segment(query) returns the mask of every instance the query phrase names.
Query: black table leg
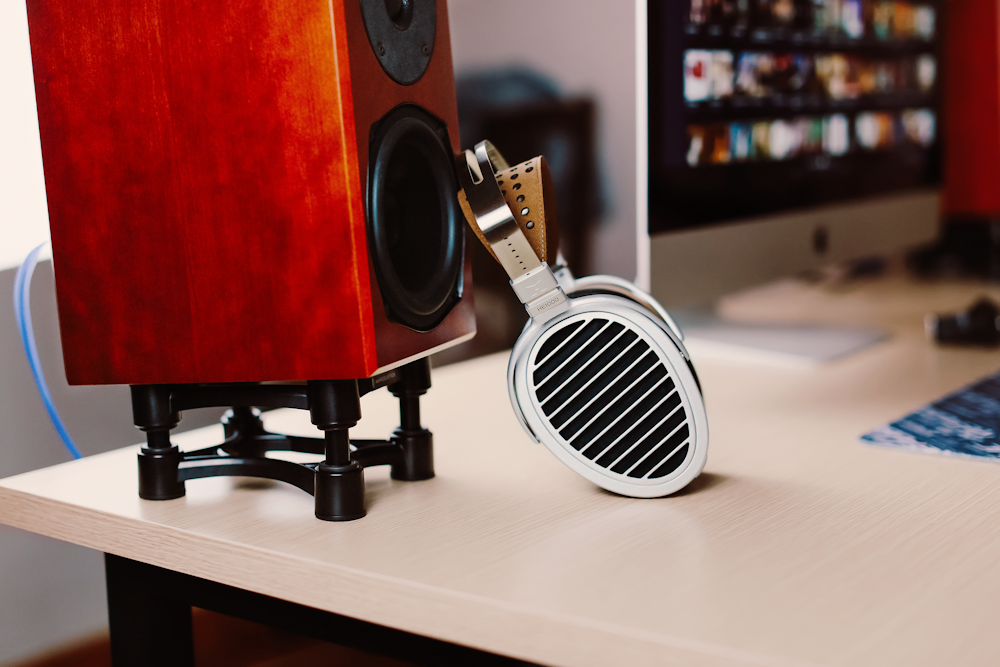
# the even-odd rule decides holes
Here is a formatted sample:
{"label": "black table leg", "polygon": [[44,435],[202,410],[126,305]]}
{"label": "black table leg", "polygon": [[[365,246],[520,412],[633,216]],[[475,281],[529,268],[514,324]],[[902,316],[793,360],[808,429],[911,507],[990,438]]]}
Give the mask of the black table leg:
{"label": "black table leg", "polygon": [[194,667],[191,604],[164,595],[162,570],[106,553],[105,559],[109,620],[113,667]]}
{"label": "black table leg", "polygon": [[192,667],[194,663],[192,643],[191,607],[195,607],[255,622],[299,634],[428,667],[529,667],[530,663],[308,607],[116,556],[105,554],[113,662],[114,667]]}

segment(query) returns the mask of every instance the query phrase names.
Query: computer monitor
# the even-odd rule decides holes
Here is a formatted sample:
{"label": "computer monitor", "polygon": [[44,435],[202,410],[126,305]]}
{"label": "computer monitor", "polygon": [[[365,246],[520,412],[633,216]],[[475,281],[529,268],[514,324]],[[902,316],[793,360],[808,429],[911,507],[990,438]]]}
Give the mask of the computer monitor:
{"label": "computer monitor", "polygon": [[933,239],[938,229],[940,170],[940,40],[943,3],[926,0],[637,0],[637,117],[638,281],[670,308],[705,303],[728,292],[840,260],[879,254]]}

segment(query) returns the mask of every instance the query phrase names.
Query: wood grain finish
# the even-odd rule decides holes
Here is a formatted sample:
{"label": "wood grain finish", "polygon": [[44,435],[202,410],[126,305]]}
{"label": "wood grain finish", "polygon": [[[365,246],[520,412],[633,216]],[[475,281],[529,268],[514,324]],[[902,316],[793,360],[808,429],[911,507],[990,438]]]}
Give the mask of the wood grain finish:
{"label": "wood grain finish", "polygon": [[56,3],[28,0],[28,14],[66,371],[70,384],[220,382],[367,377],[379,367],[423,352],[475,331],[471,303],[462,302],[437,330],[423,335],[386,321],[369,263],[364,212],[368,130],[386,111],[404,102],[421,104],[447,123],[454,142],[458,136],[446,6],[439,6],[438,49],[424,78],[414,86],[400,86],[364,62],[365,48],[375,65],[356,1],[291,0],[243,5],[121,0]]}
{"label": "wood grain finish", "polygon": [[[960,308],[982,291],[1000,299],[1000,290],[973,285],[917,285],[895,278],[848,286],[810,289],[793,283],[750,294],[725,304],[733,315],[882,326],[893,333],[891,340],[847,359],[811,370],[788,369],[696,355],[712,431],[707,471],[684,492],[661,500],[628,499],[600,491],[527,439],[509,411],[503,354],[444,368],[434,374],[435,387],[423,400],[423,422],[435,432],[437,478],[420,483],[395,482],[381,471],[368,470],[369,514],[363,521],[332,525],[314,520],[310,496],[285,485],[246,480],[209,479],[190,482],[187,497],[159,504],[135,497],[135,449],[126,449],[14,477],[0,483],[0,521],[40,533],[292,601],[455,642],[552,665],[738,665],[921,666],[994,664],[1000,648],[994,617],[1000,595],[1000,469],[998,465],[904,453],[860,444],[857,436],[1000,367],[1000,351],[936,348],[923,337],[923,314]],[[391,396],[378,391],[364,398],[357,437],[382,437],[397,419]],[[313,430],[304,414],[284,410],[267,416],[271,428],[306,434]],[[185,449],[217,441],[221,428],[176,436]]]}

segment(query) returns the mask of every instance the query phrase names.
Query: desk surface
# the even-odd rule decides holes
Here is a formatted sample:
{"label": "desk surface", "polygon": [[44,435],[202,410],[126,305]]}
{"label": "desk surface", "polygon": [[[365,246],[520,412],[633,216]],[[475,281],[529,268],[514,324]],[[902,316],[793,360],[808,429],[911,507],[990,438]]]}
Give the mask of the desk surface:
{"label": "desk surface", "polygon": [[[894,332],[891,340],[845,360],[807,371],[696,356],[710,417],[711,440],[707,470],[688,490],[668,499],[633,500],[604,493],[568,470],[543,448],[529,441],[512,417],[506,395],[504,354],[440,369],[423,404],[423,422],[435,432],[437,478],[419,483],[394,482],[384,470],[367,470],[369,515],[352,523],[325,523],[314,519],[312,497],[288,485],[251,480],[210,479],[188,482],[188,496],[168,502],[141,501],[136,497],[135,447],[12,477],[0,483],[0,521],[52,537],[333,612],[533,661],[562,665],[891,665],[994,664],[1000,656],[996,619],[1000,601],[1000,465],[885,450],[860,444],[857,436],[1000,367],[1000,352],[936,349],[923,338],[922,317],[929,310],[954,310],[985,290],[956,284],[920,286],[895,277],[839,289],[781,285],[729,302],[730,312],[878,325]],[[357,437],[384,437],[396,423],[395,401],[383,390],[364,398]],[[312,436],[306,413],[279,411],[266,417],[270,429]],[[214,427],[175,438],[186,449],[219,441],[222,429]]]}

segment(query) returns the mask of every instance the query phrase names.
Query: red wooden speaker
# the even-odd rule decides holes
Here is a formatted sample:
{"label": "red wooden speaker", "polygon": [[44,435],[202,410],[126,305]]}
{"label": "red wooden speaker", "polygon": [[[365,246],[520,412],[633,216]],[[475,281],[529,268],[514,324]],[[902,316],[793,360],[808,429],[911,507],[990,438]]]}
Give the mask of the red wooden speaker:
{"label": "red wooden speaker", "polygon": [[996,0],[951,0],[947,4],[944,111],[945,110],[944,187],[943,208],[945,216],[954,220],[987,221],[995,220],[1000,213],[1000,95],[1000,3]]}
{"label": "red wooden speaker", "polygon": [[475,333],[470,270],[464,260],[463,225],[453,167],[459,139],[446,2],[430,0],[278,0],[266,3],[207,3],[188,0],[80,0],[70,3],[29,0],[27,4],[65,366],[70,384],[214,383],[364,378],[468,339]]}

